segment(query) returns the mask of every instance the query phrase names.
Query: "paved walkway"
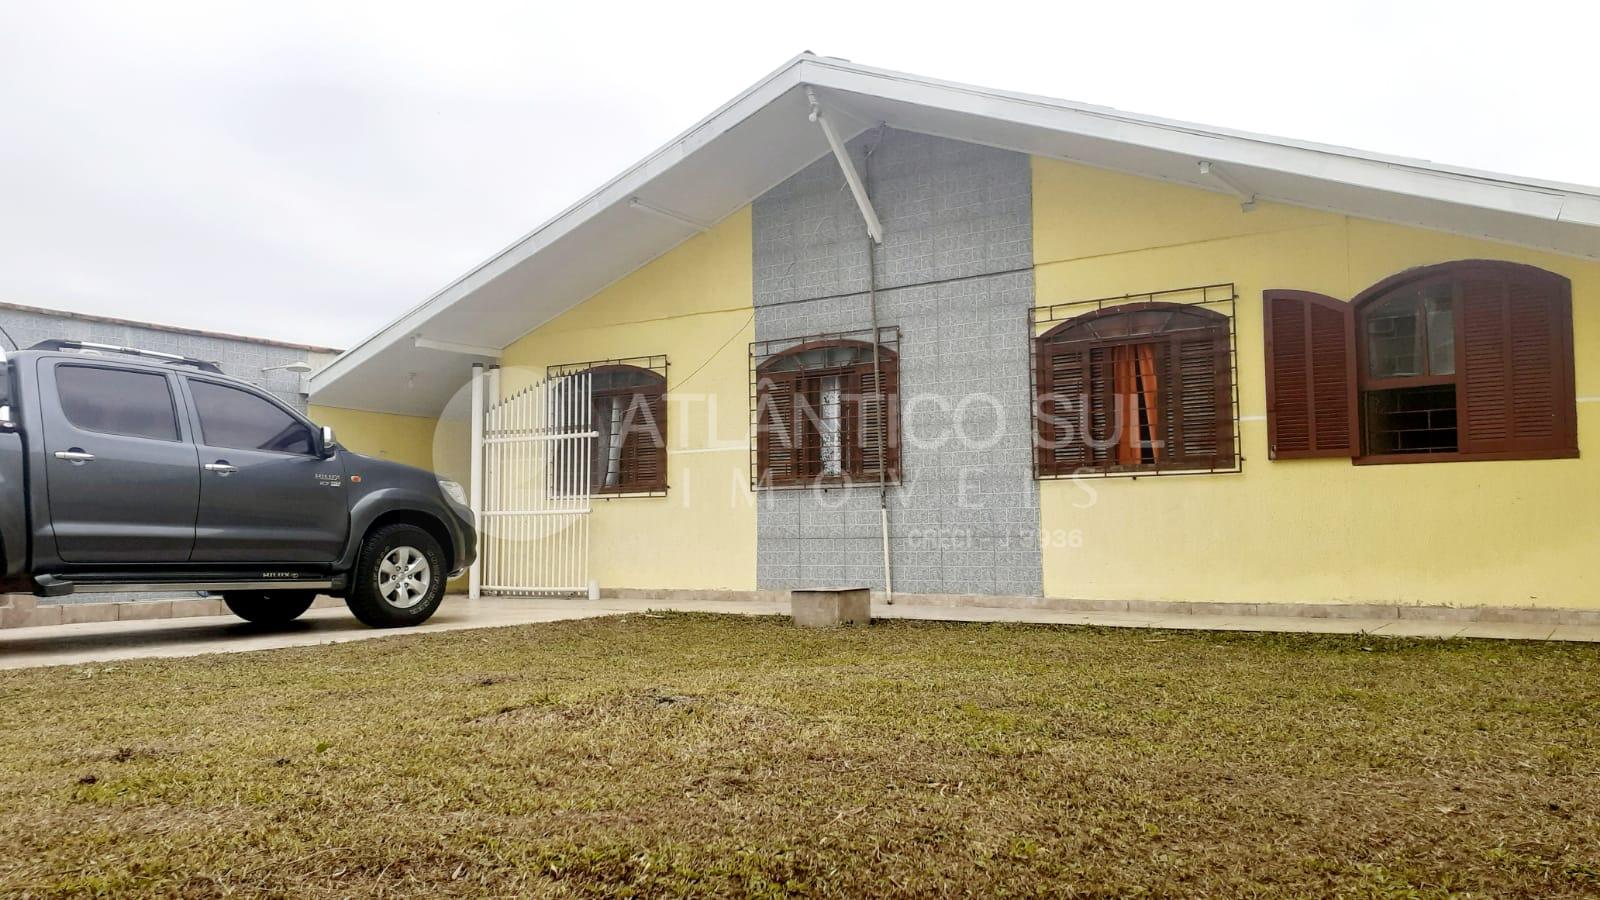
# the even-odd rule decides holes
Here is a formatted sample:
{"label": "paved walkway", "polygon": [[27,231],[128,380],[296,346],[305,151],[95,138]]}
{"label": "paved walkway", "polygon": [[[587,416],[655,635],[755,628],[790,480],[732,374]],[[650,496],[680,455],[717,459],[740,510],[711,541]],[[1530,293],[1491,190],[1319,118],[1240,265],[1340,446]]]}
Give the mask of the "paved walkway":
{"label": "paved walkway", "polygon": [[[759,601],[709,601],[529,599],[487,598],[476,601],[451,595],[427,624],[401,632],[363,627],[343,608],[315,609],[285,628],[264,629],[228,616],[63,625],[0,629],[0,668],[79,664],[151,657],[178,657],[220,652],[237,652],[368,639],[404,633],[421,633],[535,623],[664,609],[758,615],[788,615],[787,603]],[[1320,618],[1191,614],[1175,615],[998,608],[874,605],[874,615],[882,618],[1087,625],[1142,628],[1319,633],[1368,633],[1376,635],[1447,638],[1456,637],[1600,642],[1600,626],[1438,622],[1421,620]]]}

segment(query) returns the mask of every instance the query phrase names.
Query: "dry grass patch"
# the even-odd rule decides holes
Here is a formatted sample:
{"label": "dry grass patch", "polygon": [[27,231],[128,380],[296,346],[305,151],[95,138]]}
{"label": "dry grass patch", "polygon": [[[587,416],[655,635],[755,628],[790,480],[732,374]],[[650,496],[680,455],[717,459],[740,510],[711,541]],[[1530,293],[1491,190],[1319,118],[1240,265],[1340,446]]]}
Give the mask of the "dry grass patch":
{"label": "dry grass patch", "polygon": [[775,620],[667,614],[416,636],[260,653],[0,673],[0,893],[336,896],[771,894],[1550,896],[1600,893],[1600,653],[1582,645],[1100,630],[1056,627],[888,622],[857,631],[803,632]]}

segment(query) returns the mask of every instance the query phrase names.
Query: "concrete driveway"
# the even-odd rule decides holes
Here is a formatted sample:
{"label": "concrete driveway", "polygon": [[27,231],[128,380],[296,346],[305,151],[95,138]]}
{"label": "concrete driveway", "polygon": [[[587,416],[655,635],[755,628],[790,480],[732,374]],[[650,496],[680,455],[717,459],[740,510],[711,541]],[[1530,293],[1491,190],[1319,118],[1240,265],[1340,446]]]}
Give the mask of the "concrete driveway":
{"label": "concrete driveway", "polygon": [[[651,606],[647,601],[552,598],[484,598],[474,601],[462,595],[448,595],[437,613],[425,625],[407,629],[373,629],[360,624],[343,606],[310,610],[300,619],[286,626],[264,627],[246,623],[230,615],[61,625],[0,630],[0,669],[88,663],[152,657],[179,657],[221,652],[237,652],[350,641],[409,634],[543,622],[643,611]],[[787,611],[778,604],[723,602],[708,603],[705,608],[728,612],[775,613]]]}

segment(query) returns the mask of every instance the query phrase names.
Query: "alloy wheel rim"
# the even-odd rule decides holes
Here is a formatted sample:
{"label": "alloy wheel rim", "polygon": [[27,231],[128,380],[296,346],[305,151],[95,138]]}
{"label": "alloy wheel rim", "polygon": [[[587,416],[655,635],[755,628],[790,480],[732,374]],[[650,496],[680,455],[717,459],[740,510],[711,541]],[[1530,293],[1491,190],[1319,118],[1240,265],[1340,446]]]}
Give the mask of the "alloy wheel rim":
{"label": "alloy wheel rim", "polygon": [[425,555],[412,546],[401,546],[393,549],[387,553],[379,567],[379,593],[388,604],[398,609],[409,609],[422,602],[431,585],[431,568]]}

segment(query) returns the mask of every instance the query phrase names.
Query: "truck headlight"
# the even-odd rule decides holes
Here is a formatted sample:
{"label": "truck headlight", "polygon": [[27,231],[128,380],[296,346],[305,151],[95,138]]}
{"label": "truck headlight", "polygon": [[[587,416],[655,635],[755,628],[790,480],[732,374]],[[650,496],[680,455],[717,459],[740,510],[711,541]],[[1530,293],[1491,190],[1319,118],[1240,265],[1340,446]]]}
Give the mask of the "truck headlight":
{"label": "truck headlight", "polygon": [[454,481],[443,479],[438,479],[438,483],[442,492],[447,496],[463,506],[468,506],[468,500],[465,492],[462,486],[458,483]]}

